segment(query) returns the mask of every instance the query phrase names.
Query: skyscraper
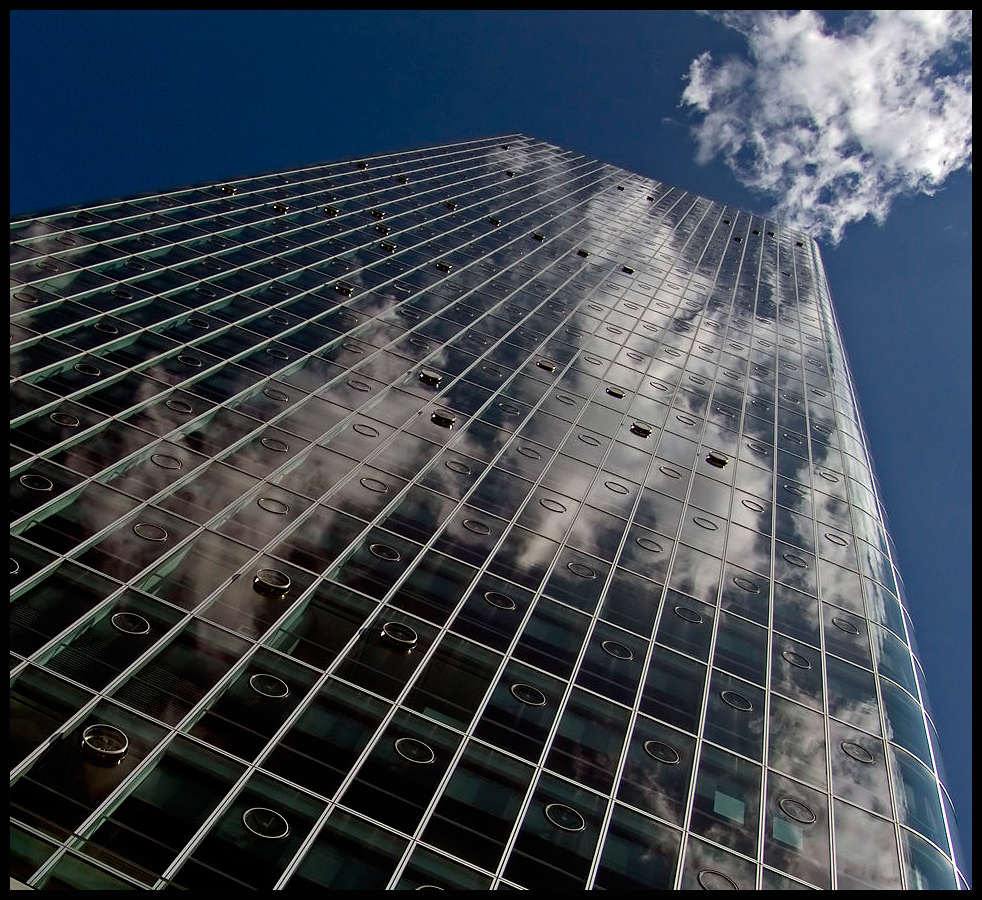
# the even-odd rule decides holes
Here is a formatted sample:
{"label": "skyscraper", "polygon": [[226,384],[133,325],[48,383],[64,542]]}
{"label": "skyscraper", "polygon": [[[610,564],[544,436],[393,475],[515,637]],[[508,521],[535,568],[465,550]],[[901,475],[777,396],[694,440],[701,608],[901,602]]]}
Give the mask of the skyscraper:
{"label": "skyscraper", "polygon": [[817,246],[775,223],[519,134],[176,189],[18,219],[11,225],[12,876],[36,888],[723,888],[957,888],[953,821],[893,555]]}

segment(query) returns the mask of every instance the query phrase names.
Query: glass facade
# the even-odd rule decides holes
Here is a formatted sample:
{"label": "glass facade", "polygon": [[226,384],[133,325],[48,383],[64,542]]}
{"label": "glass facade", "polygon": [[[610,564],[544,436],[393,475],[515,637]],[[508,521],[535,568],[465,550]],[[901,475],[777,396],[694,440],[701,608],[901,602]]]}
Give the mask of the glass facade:
{"label": "glass facade", "polygon": [[902,592],[817,245],[780,225],[520,134],[182,188],[16,219],[11,225],[11,876],[36,889],[337,889],[958,888],[957,843]]}

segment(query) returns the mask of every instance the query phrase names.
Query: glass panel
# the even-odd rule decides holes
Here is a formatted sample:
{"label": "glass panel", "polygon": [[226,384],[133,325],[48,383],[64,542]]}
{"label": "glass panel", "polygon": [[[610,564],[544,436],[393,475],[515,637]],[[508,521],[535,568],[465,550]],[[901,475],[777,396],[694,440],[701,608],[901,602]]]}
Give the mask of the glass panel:
{"label": "glass panel", "polygon": [[425,810],[445,773],[459,741],[459,736],[433,723],[407,713],[397,712],[392,722],[384,731],[341,798],[341,803],[371,818],[410,834],[417,828]]}
{"label": "glass panel", "polygon": [[643,890],[658,889],[671,890],[674,885],[681,838],[680,833],[620,805],[616,804],[604,841],[602,853],[593,886],[594,890]]}
{"label": "glass panel", "polygon": [[395,889],[400,890],[416,890],[428,887],[432,888],[470,890],[490,890],[491,880],[490,876],[474,871],[422,846],[417,846]]}
{"label": "glass panel", "polygon": [[827,781],[826,769],[827,759],[824,720],[821,714],[772,694],[768,723],[768,764],[773,768],[817,786],[825,788]]}
{"label": "glass panel", "polygon": [[500,664],[500,657],[449,633],[444,637],[434,655],[427,663],[404,702],[407,707],[418,711],[432,719],[462,730],[466,730]]}
{"label": "glass panel", "polygon": [[118,584],[72,563],[65,561],[10,602],[10,650],[28,656],[87,613],[118,588]]}
{"label": "glass panel", "polygon": [[628,711],[580,690],[573,690],[568,698],[546,761],[547,767],[564,776],[574,778],[579,783],[602,792],[610,792],[623,745],[629,718]]}
{"label": "glass panel", "polygon": [[171,886],[187,890],[239,890],[272,889],[307,837],[325,805],[296,789],[280,783],[261,773],[257,773],[224,812],[171,882]]}
{"label": "glass panel", "polygon": [[178,737],[148,774],[132,787],[131,792],[94,831],[84,846],[86,854],[98,860],[103,860],[151,885],[203,823],[243,771],[243,766]]}
{"label": "glass panel", "polygon": [[718,619],[716,641],[713,659],[713,665],[731,673],[760,685],[765,683],[768,637],[766,630],[725,612],[721,612]]}
{"label": "glass panel", "polygon": [[247,666],[210,701],[208,707],[199,714],[189,732],[197,738],[246,760],[254,759],[306,695],[314,682],[316,673],[272,652],[262,650],[251,658]]}
{"label": "glass panel", "polygon": [[819,651],[813,647],[793,641],[776,634],[773,641],[771,671],[771,689],[819,710],[824,708],[823,699],[824,695]]}
{"label": "glass panel", "polygon": [[333,568],[329,574],[333,580],[377,599],[382,599],[399,579],[404,575],[421,549],[418,545],[378,528],[372,528],[344,556],[337,567]]}
{"label": "glass panel", "polygon": [[700,757],[691,821],[692,830],[746,855],[756,856],[761,772],[760,767],[710,745],[704,745]]}
{"label": "glass panel", "polygon": [[758,760],[762,758],[764,722],[764,693],[760,688],[714,669],[711,678],[710,689],[706,704],[706,716],[703,732],[704,737],[737,752]]}
{"label": "glass panel", "polygon": [[44,664],[49,668],[94,689],[102,689],[127,667],[166,635],[182,616],[177,610],[127,589],[110,604],[101,606],[92,617],[83,620],[55,647],[45,654]]}
{"label": "glass panel", "polygon": [[529,889],[583,889],[586,883],[607,801],[567,782],[543,774],[540,779],[527,810],[505,869],[505,877],[516,884]]}
{"label": "glass panel", "polygon": [[269,646],[325,671],[376,608],[374,602],[339,585],[324,580],[267,640]]}
{"label": "glass panel", "polygon": [[[120,786],[163,738],[168,731],[112,703],[102,702],[70,730],[61,734],[11,787],[11,804],[13,813],[18,819],[47,834],[60,839],[66,838],[115,790]],[[117,742],[109,748],[108,739]]]}
{"label": "glass panel", "polygon": [[475,734],[478,738],[533,762],[538,760],[547,739],[565,689],[564,683],[516,662],[509,662],[499,679],[475,728]]}
{"label": "glass panel", "polygon": [[833,795],[883,815],[891,815],[890,793],[887,775],[887,766],[883,742],[879,739],[831,720],[830,724],[830,749]]}
{"label": "glass panel", "polygon": [[648,813],[677,824],[682,824],[686,812],[694,757],[694,739],[684,734],[643,716],[636,719],[617,793],[618,799]]}
{"label": "glass panel", "polygon": [[436,629],[422,621],[396,611],[383,613],[371,626],[363,629],[357,640],[347,651],[335,671],[336,676],[347,680],[387,698],[394,699],[411,680],[425,653],[436,637]]}
{"label": "glass panel", "polygon": [[388,704],[355,688],[333,680],[328,680],[289,731],[281,738],[262,764],[266,768],[326,798],[333,796],[372,737],[389,708]]}
{"label": "glass panel", "polygon": [[10,691],[10,748],[12,765],[24,759],[27,755],[50,739],[72,715],[90,700],[92,695],[88,692],[33,666],[29,666],[12,679]]}
{"label": "glass panel", "polygon": [[542,668],[560,677],[569,678],[579,653],[589,622],[587,618],[574,611],[542,598],[537,603],[513,652],[515,657]]}
{"label": "glass panel", "polygon": [[305,856],[297,871],[288,883],[287,890],[323,888],[338,890],[384,890],[408,842],[339,809],[329,820]]}
{"label": "glass panel", "polygon": [[958,890],[958,885],[951,863],[934,847],[910,832],[902,830],[901,834],[902,840],[904,864],[909,889],[926,890]]}
{"label": "glass panel", "polygon": [[890,765],[893,778],[896,807],[900,821],[941,847],[948,843],[938,787],[934,775],[911,756],[896,748],[890,746]]}
{"label": "glass panel", "polygon": [[708,660],[709,650],[712,634],[714,609],[683,594],[670,590],[667,594],[656,634],[656,638],[659,642],[703,660]]}
{"label": "glass panel", "polygon": [[764,862],[808,882],[821,889],[831,889],[831,864],[829,840],[829,817],[827,796],[774,773],[768,773],[766,791],[766,827],[764,841]]}
{"label": "glass panel", "polygon": [[706,666],[681,654],[656,646],[653,653],[646,678],[641,700],[641,711],[695,734],[698,730],[702,714],[702,699],[706,676]]}
{"label": "glass panel", "polygon": [[200,620],[191,620],[167,645],[112,693],[116,698],[141,710],[170,725],[176,725],[203,695],[208,692],[234,665],[250,646],[247,642]]}
{"label": "glass panel", "polygon": [[833,828],[836,835],[835,864],[838,890],[887,889],[901,889],[900,869],[895,828],[893,824],[835,799],[833,805]]}
{"label": "glass panel", "polygon": [[648,649],[648,642],[599,621],[595,626],[575,680],[578,685],[601,694],[611,700],[633,706]]}
{"label": "glass panel", "polygon": [[89,484],[73,495],[56,505],[45,510],[42,518],[31,521],[18,532],[30,540],[58,553],[66,553],[107,527],[112,525],[138,506],[137,501],[97,484]]}

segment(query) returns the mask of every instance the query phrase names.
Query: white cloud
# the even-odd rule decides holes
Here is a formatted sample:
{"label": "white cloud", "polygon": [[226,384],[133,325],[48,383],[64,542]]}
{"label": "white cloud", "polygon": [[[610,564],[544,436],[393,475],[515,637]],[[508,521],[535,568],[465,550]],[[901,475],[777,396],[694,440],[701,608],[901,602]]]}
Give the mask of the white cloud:
{"label": "white cloud", "polygon": [[745,36],[751,60],[729,59],[718,63],[706,52],[691,63],[680,105],[690,107],[700,120],[693,128],[700,163],[720,157],[746,187],[776,198],[770,214],[784,223],[838,243],[846,226],[869,216],[882,222],[896,197],[917,193],[931,194],[955,171],[972,163],[971,10],[872,10],[849,18],[838,32],[832,32],[816,11],[749,10],[719,13],[717,19]]}

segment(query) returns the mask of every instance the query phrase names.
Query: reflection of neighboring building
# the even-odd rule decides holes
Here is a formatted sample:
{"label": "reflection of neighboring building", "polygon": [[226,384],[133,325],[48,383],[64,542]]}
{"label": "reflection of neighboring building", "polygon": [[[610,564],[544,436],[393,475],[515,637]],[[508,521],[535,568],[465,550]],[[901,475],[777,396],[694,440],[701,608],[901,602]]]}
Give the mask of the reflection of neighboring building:
{"label": "reflection of neighboring building", "polygon": [[818,249],[811,240],[765,220],[539,141],[512,135],[181,189],[18,219],[11,225],[12,273],[12,877],[43,889],[414,888],[956,888],[950,806],[939,784],[906,617]]}

